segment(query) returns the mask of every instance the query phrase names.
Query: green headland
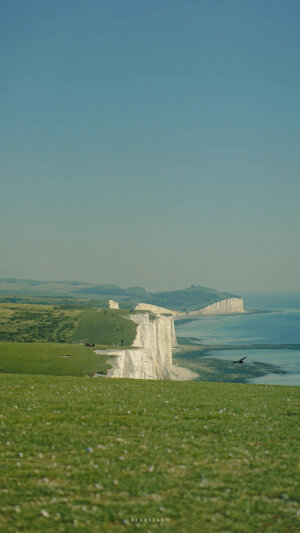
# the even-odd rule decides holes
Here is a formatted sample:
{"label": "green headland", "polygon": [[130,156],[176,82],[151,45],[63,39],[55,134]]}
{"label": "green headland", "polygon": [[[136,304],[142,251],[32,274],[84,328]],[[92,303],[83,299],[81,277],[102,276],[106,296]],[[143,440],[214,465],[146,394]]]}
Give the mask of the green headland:
{"label": "green headland", "polygon": [[172,291],[161,291],[157,292],[149,291],[141,287],[137,287],[121,288],[115,285],[104,285],[81,282],[44,282],[32,280],[20,280],[11,278],[0,279],[0,295],[8,295],[37,297],[46,296],[51,297],[80,298],[83,302],[87,299],[97,299],[103,304],[110,299],[117,300],[123,308],[132,307],[140,302],[147,303],[171,309],[177,311],[194,311],[221,300],[235,297],[235,295],[225,292],[202,286],[194,286],[184,289]]}

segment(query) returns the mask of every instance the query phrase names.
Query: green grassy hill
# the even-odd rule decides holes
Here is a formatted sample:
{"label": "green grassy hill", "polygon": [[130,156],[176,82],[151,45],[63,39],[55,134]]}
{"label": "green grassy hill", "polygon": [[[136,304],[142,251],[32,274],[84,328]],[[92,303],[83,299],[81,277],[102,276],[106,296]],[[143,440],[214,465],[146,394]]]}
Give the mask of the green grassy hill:
{"label": "green grassy hill", "polygon": [[296,387],[260,386],[254,385],[72,378],[10,375],[0,375],[0,384],[1,494],[0,529],[3,533],[22,531],[28,533],[81,531],[85,533],[105,532],[124,533],[138,529],[149,532],[163,528],[167,533],[178,532],[282,533],[299,531],[299,481],[298,474],[299,426],[298,422],[300,389]]}
{"label": "green grassy hill", "polygon": [[234,297],[232,294],[201,286],[197,286],[175,291],[158,292],[154,293],[148,293],[142,303],[149,303],[177,311],[192,311],[197,310],[221,300]]}
{"label": "green grassy hill", "polygon": [[[232,294],[201,286],[193,286],[189,288],[173,291],[150,292],[140,288],[128,289],[115,289],[113,293],[107,292],[107,297],[118,300],[121,306],[133,306],[140,302],[156,305],[177,311],[192,311],[200,309],[215,302],[229,298],[234,297]],[[96,296],[103,298],[105,295],[101,286],[95,286],[97,287],[80,289],[77,294],[83,295]]]}

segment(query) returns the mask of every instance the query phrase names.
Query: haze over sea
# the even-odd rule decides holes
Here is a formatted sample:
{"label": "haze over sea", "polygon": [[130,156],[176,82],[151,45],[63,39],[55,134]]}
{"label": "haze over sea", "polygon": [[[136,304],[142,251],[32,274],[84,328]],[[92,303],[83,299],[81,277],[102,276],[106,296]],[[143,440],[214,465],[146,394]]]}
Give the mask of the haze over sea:
{"label": "haze over sea", "polygon": [[256,348],[249,350],[227,350],[210,353],[212,357],[230,360],[236,360],[247,355],[245,363],[262,362],[276,365],[283,369],[287,374],[270,374],[251,380],[252,383],[257,383],[291,385],[300,385],[300,349],[290,349],[284,348],[275,350],[274,345],[289,344],[300,344],[300,293],[291,293],[283,294],[269,293],[267,294],[251,294],[244,296],[244,303],[245,309],[250,311],[256,309],[273,311],[266,313],[261,312],[250,314],[225,316],[203,317],[187,323],[179,324],[176,328],[176,336],[187,337],[195,337],[200,339],[201,343],[209,345],[255,345],[268,344],[273,346],[268,349]]}

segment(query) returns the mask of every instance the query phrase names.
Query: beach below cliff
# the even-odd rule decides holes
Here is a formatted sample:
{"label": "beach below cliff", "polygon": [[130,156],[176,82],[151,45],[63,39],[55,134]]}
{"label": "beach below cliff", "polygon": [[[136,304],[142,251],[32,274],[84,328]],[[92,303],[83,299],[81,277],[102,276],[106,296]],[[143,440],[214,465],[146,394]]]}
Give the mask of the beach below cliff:
{"label": "beach below cliff", "polygon": [[171,380],[176,381],[194,381],[195,379],[199,379],[199,377],[197,373],[187,368],[180,367],[176,365],[173,364],[172,369],[172,375]]}

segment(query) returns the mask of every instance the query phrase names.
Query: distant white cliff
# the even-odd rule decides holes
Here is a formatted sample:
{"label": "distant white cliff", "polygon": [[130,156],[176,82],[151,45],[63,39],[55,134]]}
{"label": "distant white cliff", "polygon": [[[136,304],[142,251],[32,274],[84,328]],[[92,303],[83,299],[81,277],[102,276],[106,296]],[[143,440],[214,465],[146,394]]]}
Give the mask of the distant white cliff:
{"label": "distant white cliff", "polygon": [[239,297],[233,297],[231,298],[225,299],[214,303],[200,309],[188,312],[182,312],[176,311],[146,303],[140,303],[136,305],[135,310],[146,310],[150,312],[157,313],[174,316],[176,318],[180,318],[192,315],[210,315],[227,314],[242,313],[244,312],[243,305],[243,298]]}
{"label": "distant white cliff", "polygon": [[190,315],[212,315],[227,314],[242,313],[244,312],[243,303],[243,298],[235,297],[219,301],[213,304],[207,306],[197,311],[193,311],[188,314]]}
{"label": "distant white cliff", "polygon": [[119,309],[119,303],[115,301],[111,300],[109,300],[108,303],[110,309]]}
{"label": "distant white cliff", "polygon": [[139,314],[131,314],[130,319],[137,323],[137,334],[132,349],[118,350],[113,349],[109,351],[96,350],[96,353],[109,353],[115,356],[109,361],[114,367],[108,371],[108,377],[123,378],[146,379],[191,380],[198,375],[187,369],[177,367],[172,365],[172,349],[176,344],[176,339],[173,318],[160,315],[151,316],[147,313]]}

